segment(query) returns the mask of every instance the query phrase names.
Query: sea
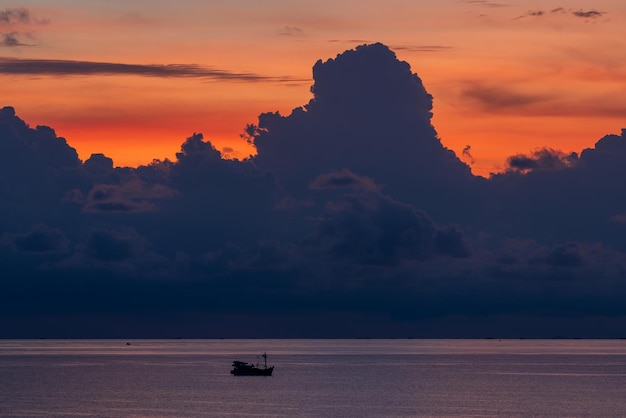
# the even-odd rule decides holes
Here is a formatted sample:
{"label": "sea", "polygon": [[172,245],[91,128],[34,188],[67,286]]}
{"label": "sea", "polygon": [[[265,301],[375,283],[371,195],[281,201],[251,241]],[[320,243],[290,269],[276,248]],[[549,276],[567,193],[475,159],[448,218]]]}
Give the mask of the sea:
{"label": "sea", "polygon": [[[0,417],[360,417],[626,417],[626,340],[440,340],[404,339],[303,340],[287,339],[217,340],[0,340]],[[267,353],[268,365],[275,365],[273,376],[234,376],[230,374],[232,360],[262,362],[262,353]]]}

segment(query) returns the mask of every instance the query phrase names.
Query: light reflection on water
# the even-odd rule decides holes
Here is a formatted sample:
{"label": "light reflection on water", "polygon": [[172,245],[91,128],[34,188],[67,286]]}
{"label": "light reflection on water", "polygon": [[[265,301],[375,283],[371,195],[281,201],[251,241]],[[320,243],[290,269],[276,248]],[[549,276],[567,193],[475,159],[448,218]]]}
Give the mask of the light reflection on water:
{"label": "light reflection on water", "polygon": [[[0,340],[0,416],[179,417],[372,417],[464,416],[621,416],[626,410],[623,389],[626,385],[626,341],[622,340],[19,340]],[[262,352],[268,352],[268,362],[277,366],[272,377],[234,377],[229,374],[231,360],[258,361]]]}

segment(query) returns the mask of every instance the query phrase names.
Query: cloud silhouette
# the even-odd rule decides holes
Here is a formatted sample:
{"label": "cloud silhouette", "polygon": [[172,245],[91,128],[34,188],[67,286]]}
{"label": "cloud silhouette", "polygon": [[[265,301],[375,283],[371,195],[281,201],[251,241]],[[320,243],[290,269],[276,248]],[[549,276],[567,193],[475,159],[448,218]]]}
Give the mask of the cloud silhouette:
{"label": "cloud silhouette", "polygon": [[[184,140],[174,160],[157,160],[138,168],[118,167],[106,155],[95,153],[82,163],[72,147],[50,127],[30,127],[8,106],[0,110],[0,331],[2,337],[65,336],[71,337],[178,336],[210,337],[229,336],[426,336],[523,336],[548,337],[562,333],[562,326],[577,330],[574,336],[619,337],[625,324],[626,268],[625,214],[626,132],[606,136],[578,155],[545,148],[510,156],[505,171],[486,179],[473,176],[467,165],[442,145],[432,124],[432,98],[417,75],[385,45],[369,43],[313,65],[312,100],[288,114],[262,113],[257,122],[244,128],[244,137],[257,147],[257,155],[243,160],[229,160],[198,132]],[[468,93],[485,106],[508,105],[512,112],[543,98],[479,86]],[[607,328],[594,327],[594,317],[613,325]],[[264,322],[273,323],[272,331],[258,325]],[[471,160],[470,146],[463,155]]]}
{"label": "cloud silhouette", "polygon": [[546,148],[536,150],[530,155],[520,154],[508,157],[507,162],[507,170],[526,172],[534,170],[558,170],[571,167],[578,162],[578,156],[576,153],[566,154],[560,151]]}
{"label": "cloud silhouette", "polygon": [[[470,193],[476,180],[471,174],[469,167],[442,145],[431,123],[432,97],[428,94],[417,75],[412,73],[408,63],[399,61],[389,48],[381,44],[359,46],[325,62],[319,60],[313,68],[314,85],[310,88],[314,96],[306,106],[294,109],[290,115],[284,116],[278,113],[266,113],[259,116],[258,125],[252,135],[258,154],[252,158],[257,166],[275,173],[287,191],[298,199],[304,197],[309,183],[321,174],[346,169],[359,176],[375,179],[391,196],[409,203],[417,203],[429,213],[437,213],[445,223],[451,219],[447,215],[451,202],[462,200]],[[437,184],[411,180],[433,176],[441,180]],[[451,193],[441,193],[442,188],[456,191]]]}

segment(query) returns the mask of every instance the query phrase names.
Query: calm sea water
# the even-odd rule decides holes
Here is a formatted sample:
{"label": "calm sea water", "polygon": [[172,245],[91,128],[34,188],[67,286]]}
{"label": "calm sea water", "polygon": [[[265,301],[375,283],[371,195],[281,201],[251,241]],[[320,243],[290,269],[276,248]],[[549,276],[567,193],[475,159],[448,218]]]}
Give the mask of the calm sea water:
{"label": "calm sea water", "polygon": [[[5,417],[324,417],[490,417],[494,416],[517,417],[607,417],[626,416],[626,341],[586,340],[129,340],[92,340],[0,340],[0,416]],[[255,361],[262,352],[268,352],[268,362],[276,366],[272,377],[236,377],[229,374],[231,360]]]}

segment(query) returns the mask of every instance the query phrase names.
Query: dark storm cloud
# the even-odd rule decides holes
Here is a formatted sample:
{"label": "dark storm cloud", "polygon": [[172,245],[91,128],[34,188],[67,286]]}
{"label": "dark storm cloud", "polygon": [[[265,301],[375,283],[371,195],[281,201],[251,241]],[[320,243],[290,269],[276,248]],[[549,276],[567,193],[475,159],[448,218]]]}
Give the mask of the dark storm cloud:
{"label": "dark storm cloud", "polygon": [[[510,156],[505,172],[486,179],[474,177],[453,151],[443,147],[432,124],[432,98],[417,75],[384,44],[363,45],[315,65],[311,101],[286,115],[263,113],[257,123],[245,127],[243,138],[257,146],[257,155],[243,160],[229,160],[198,132],[184,140],[174,160],[157,161],[135,168],[117,167],[109,157],[96,153],[82,163],[74,150],[48,126],[29,127],[10,106],[0,110],[0,337],[67,336],[190,336],[201,337],[284,336],[352,337],[365,334],[375,336],[549,336],[562,334],[554,323],[565,323],[580,336],[621,336],[621,325],[604,331],[584,323],[587,318],[602,318],[624,326],[626,287],[626,189],[626,133],[606,136],[578,155],[546,148]],[[480,87],[473,96],[493,108],[522,106],[542,98]],[[469,145],[462,154],[471,160]]]}
{"label": "dark storm cloud", "polygon": [[290,77],[273,77],[250,73],[240,73],[217,69],[210,67],[193,64],[133,64],[64,60],[42,59],[23,59],[0,57],[0,74],[15,75],[46,75],[50,76],[95,75],[131,75],[151,77],[176,78],[200,78],[230,81],[255,82],[268,81],[272,82],[301,81]]}

